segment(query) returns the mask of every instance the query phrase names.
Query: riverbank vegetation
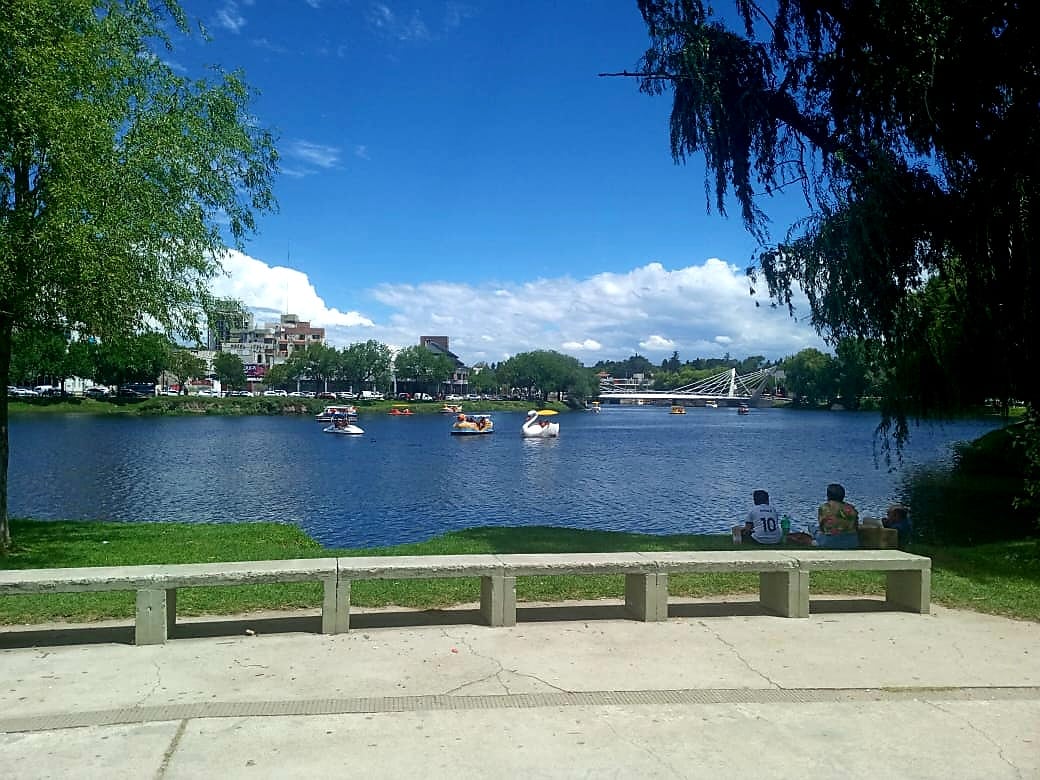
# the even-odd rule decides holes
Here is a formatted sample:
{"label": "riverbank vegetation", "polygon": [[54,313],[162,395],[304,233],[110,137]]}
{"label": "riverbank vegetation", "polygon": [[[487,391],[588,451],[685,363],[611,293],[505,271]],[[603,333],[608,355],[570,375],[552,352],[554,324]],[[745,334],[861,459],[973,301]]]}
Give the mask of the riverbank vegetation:
{"label": "riverbank vegetation", "polygon": [[[381,548],[327,549],[293,526],[276,524],[183,524],[14,521],[15,548],[0,563],[6,569],[306,558],[323,556],[694,550],[732,550],[730,536],[702,535],[661,536],[542,527],[509,528],[485,527],[450,533],[424,541]],[[935,603],[1022,619],[1040,620],[1040,556],[1036,539],[963,546],[920,545],[911,549],[933,559],[932,595]],[[320,586],[312,584],[276,584],[272,585],[183,589],[178,594],[178,612],[183,615],[232,614],[261,610],[288,610],[320,606]],[[0,599],[0,623],[13,624],[129,618],[135,609],[133,592],[8,596]],[[479,600],[479,581],[472,579],[363,581],[352,584],[352,604],[374,607],[440,608]],[[623,597],[623,578],[614,576],[522,577],[517,582],[518,600],[533,602]],[[677,598],[745,597],[758,591],[757,575],[707,574],[671,576],[670,591]],[[822,572],[812,574],[814,594],[881,595],[884,591],[883,575],[867,572]]]}
{"label": "riverbank vegetation", "polygon": [[[341,401],[307,398],[283,397],[237,397],[219,398],[200,396],[158,396],[142,399],[43,398],[9,402],[10,415],[75,413],[88,414],[146,416],[239,415],[316,415],[329,405],[353,404],[361,415],[387,414],[393,409],[408,409],[415,414],[442,414],[444,402],[405,402],[389,400],[357,401]],[[497,401],[481,400],[459,402],[465,412],[523,412],[535,407],[566,411],[570,407],[559,401],[501,400]]]}

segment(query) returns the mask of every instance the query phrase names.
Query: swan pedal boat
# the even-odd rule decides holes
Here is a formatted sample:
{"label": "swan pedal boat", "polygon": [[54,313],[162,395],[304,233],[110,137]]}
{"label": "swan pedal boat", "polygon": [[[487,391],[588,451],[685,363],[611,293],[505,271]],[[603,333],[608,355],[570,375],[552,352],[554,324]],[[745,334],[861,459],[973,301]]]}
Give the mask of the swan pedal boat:
{"label": "swan pedal boat", "polygon": [[463,412],[463,407],[459,404],[445,404],[440,411],[443,414],[450,414],[457,415]]}
{"label": "swan pedal boat", "polygon": [[397,407],[391,409],[388,413],[391,416],[411,416],[415,413],[409,408],[395,408]]}
{"label": "swan pedal boat", "polygon": [[[521,432],[524,437],[533,437],[550,438],[559,436],[560,424],[557,422],[548,420],[546,412],[542,412],[530,409],[527,413],[527,417],[522,427]],[[554,414],[557,412],[551,410],[545,410]]]}
{"label": "swan pedal boat", "polygon": [[461,436],[468,435],[484,435],[493,433],[494,427],[493,421],[489,415],[473,415],[467,416],[463,414],[459,414],[450,431],[451,435]]}
{"label": "swan pedal boat", "polygon": [[749,407],[745,404],[741,403],[737,408],[737,413],[740,415],[745,415],[749,414]]}
{"label": "swan pedal boat", "polygon": [[678,415],[682,415],[686,414],[686,410],[684,406],[678,405],[673,405],[670,410],[670,414]]}

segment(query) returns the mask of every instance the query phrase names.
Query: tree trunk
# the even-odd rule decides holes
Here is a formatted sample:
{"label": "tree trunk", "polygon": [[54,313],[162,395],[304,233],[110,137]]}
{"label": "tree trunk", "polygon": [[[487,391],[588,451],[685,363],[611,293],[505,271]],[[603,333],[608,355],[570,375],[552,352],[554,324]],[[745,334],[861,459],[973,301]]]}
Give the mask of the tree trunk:
{"label": "tree trunk", "polygon": [[5,389],[0,400],[0,555],[5,555],[11,547],[11,539],[7,508],[8,496],[9,429],[9,403],[6,388],[9,382],[13,331],[12,320],[9,314],[0,313],[0,378]]}

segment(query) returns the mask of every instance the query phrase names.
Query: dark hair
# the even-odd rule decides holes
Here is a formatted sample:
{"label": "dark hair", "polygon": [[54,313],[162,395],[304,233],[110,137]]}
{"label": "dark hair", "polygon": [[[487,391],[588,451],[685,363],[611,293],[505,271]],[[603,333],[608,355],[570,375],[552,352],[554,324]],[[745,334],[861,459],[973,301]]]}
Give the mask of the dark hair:
{"label": "dark hair", "polygon": [[767,491],[763,490],[755,490],[753,493],[753,500],[755,505],[765,505],[769,503],[769,495]]}
{"label": "dark hair", "polygon": [[845,488],[840,484],[836,483],[832,483],[827,486],[826,493],[827,499],[840,502],[844,500],[845,496]]}
{"label": "dark hair", "polygon": [[903,522],[907,519],[909,512],[909,508],[901,504],[893,504],[887,509],[887,514],[894,519],[895,522]]}

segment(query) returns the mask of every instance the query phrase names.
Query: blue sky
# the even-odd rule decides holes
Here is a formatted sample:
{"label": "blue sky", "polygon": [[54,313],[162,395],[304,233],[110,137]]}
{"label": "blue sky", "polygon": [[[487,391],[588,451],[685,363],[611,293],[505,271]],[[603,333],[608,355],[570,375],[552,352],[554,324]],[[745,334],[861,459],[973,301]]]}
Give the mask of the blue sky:
{"label": "blue sky", "polygon": [[[672,163],[668,143],[669,98],[642,96],[633,80],[596,77],[599,72],[633,69],[648,40],[634,0],[527,0],[523,3],[368,0],[185,0],[183,8],[211,34],[176,40],[174,51],[162,54],[177,70],[196,75],[207,62],[242,70],[259,93],[254,112],[277,135],[282,169],[275,186],[280,213],[261,216],[258,235],[224,262],[229,274],[214,286],[267,313],[294,312],[328,328],[329,341],[339,346],[373,337],[394,346],[413,345],[422,334],[445,334],[464,361],[499,360],[520,351],[550,347],[589,363],[641,353],[657,363],[677,349],[682,359],[723,355],[781,357],[822,343],[807,325],[765,305],[756,308],[743,273],[756,247],[738,219],[708,212],[700,160],[681,167]],[[799,204],[790,201],[765,205],[782,232]]]}

